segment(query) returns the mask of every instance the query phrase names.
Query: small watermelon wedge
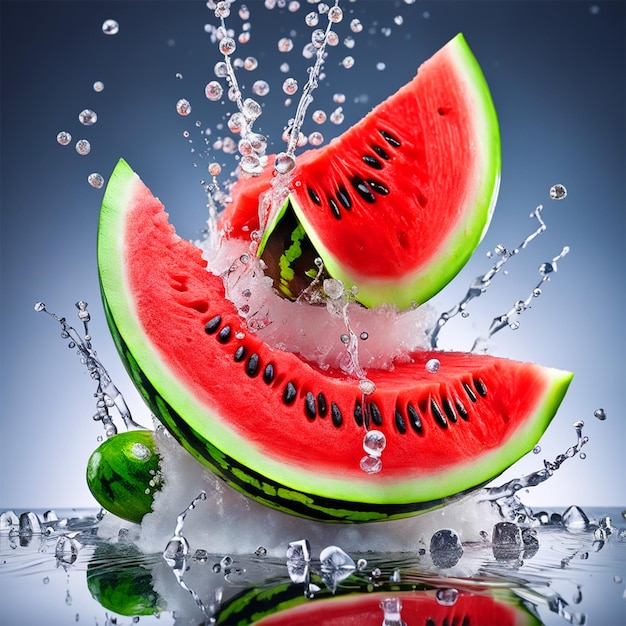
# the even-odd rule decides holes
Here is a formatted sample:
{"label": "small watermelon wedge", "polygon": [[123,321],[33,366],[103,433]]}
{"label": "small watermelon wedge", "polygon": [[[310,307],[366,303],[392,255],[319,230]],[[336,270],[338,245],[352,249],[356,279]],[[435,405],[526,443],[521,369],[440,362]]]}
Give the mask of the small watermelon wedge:
{"label": "small watermelon wedge", "polygon": [[[282,177],[279,185],[290,193],[267,204],[282,203],[279,209],[259,210],[259,195],[266,193],[272,199],[272,167],[256,179],[242,178],[233,190],[233,201],[223,216],[224,230],[229,237],[250,238],[250,232],[261,229],[262,235],[258,251],[279,291],[294,299],[311,281],[306,275],[319,255],[329,276],[342,281],[347,289],[357,286],[356,300],[369,307],[389,302],[402,309],[425,302],[445,286],[464,266],[483,237],[490,222],[498,194],[501,165],[499,125],[489,90],[480,67],[461,33],[420,66],[415,78],[371,111],[365,118],[323,148],[309,150],[297,158],[297,165],[288,178]],[[298,239],[298,254],[294,255],[292,243]],[[306,245],[300,243],[306,234]]]}
{"label": "small watermelon wedge", "polygon": [[[209,272],[199,248],[175,234],[162,205],[123,159],[111,175],[101,209],[98,237],[98,263],[102,295],[109,326],[126,368],[152,411],[188,451],[236,489],[267,505],[292,514],[325,521],[363,522],[404,517],[438,506],[489,481],[533,448],[557,410],[573,375],[568,372],[482,355],[441,352],[414,352],[389,370],[369,370],[368,377],[376,384],[376,391],[364,399],[356,379],[332,368],[324,369],[297,356],[268,345],[246,327],[233,304],[226,299],[223,279]],[[386,437],[382,471],[371,475],[361,470],[364,436],[369,427]],[[440,360],[439,370],[433,374],[425,366],[431,357]]]}

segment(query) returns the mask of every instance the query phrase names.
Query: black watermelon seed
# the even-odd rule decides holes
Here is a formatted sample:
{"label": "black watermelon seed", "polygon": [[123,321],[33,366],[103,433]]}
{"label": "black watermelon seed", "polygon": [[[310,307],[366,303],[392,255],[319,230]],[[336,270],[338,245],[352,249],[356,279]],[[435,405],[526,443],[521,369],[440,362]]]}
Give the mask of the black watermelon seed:
{"label": "black watermelon seed", "polygon": [[219,332],[217,337],[219,342],[222,343],[227,343],[231,336],[231,328],[229,325],[225,325]]}
{"label": "black watermelon seed", "polygon": [[457,411],[461,418],[467,421],[469,417],[466,409],[462,402],[457,398],[456,400],[455,398],[455,404]]}
{"label": "black watermelon seed", "polygon": [[390,157],[386,151],[380,146],[376,144],[373,144],[372,147],[375,152],[379,156],[383,159],[388,160]]}
{"label": "black watermelon seed", "polygon": [[221,315],[216,315],[208,321],[205,325],[205,332],[208,334],[214,334],[218,329],[221,322]]}
{"label": "black watermelon seed", "polygon": [[381,170],[383,166],[383,164],[375,157],[371,155],[365,154],[362,158],[363,161],[369,166],[377,170]]}
{"label": "black watermelon seed", "polygon": [[363,426],[363,413],[361,403],[358,399],[355,404],[354,413],[354,417],[355,421],[358,426]]}
{"label": "black watermelon seed", "polygon": [[431,618],[428,618],[425,623],[425,626],[436,626],[436,622]]}
{"label": "black watermelon seed", "polygon": [[457,416],[455,412],[454,407],[452,403],[448,398],[444,398],[442,402],[442,406],[445,414],[451,422],[456,423],[457,421]]}
{"label": "black watermelon seed", "polygon": [[406,428],[406,423],[404,417],[400,411],[396,409],[394,414],[396,427],[401,434],[405,434],[407,429]]}
{"label": "black watermelon seed", "polygon": [[332,422],[335,427],[341,427],[343,419],[340,409],[334,401],[331,401],[331,416]]}
{"label": "black watermelon seed", "polygon": [[477,397],[471,387],[467,382],[463,382],[463,387],[470,400],[473,402],[477,402]]}
{"label": "black watermelon seed", "polygon": [[487,394],[487,389],[484,383],[481,379],[473,379],[473,383],[476,390],[481,397],[485,397]]}
{"label": "black watermelon seed", "polygon": [[235,362],[238,362],[242,361],[245,356],[246,352],[246,350],[244,346],[240,345],[237,349],[234,354],[234,358]]}
{"label": "black watermelon seed", "polygon": [[333,215],[336,219],[341,219],[341,215],[339,207],[335,199],[329,196],[328,198],[328,202],[331,209],[331,211]]}
{"label": "black watermelon seed", "polygon": [[258,372],[259,362],[259,357],[257,353],[253,353],[249,357],[245,367],[246,374],[250,377],[256,376]]}
{"label": "black watermelon seed", "polygon": [[274,367],[272,363],[268,363],[265,368],[263,374],[263,379],[266,384],[270,384],[273,380],[275,375]]}
{"label": "black watermelon seed", "polygon": [[312,392],[307,392],[305,399],[305,413],[309,419],[315,419],[317,414],[315,398]]}
{"label": "black watermelon seed", "polygon": [[337,191],[337,198],[339,202],[345,209],[350,210],[352,205],[350,197],[344,185],[340,185]]}
{"label": "black watermelon seed", "polygon": [[321,202],[320,198],[316,192],[311,188],[307,186],[307,191],[309,196],[313,202],[319,206],[321,206]]}
{"label": "black watermelon seed", "polygon": [[417,197],[417,198],[419,205],[423,208],[427,205],[428,201],[428,199],[423,194],[419,193]]}
{"label": "black watermelon seed", "polygon": [[283,400],[285,404],[291,404],[295,401],[297,394],[296,388],[290,380],[287,384],[283,393]]}
{"label": "black watermelon seed", "polygon": [[382,426],[382,415],[378,406],[373,402],[369,402],[369,412],[372,422],[377,426]]}
{"label": "black watermelon seed", "polygon": [[317,406],[318,412],[320,417],[325,417],[327,414],[328,408],[326,399],[323,393],[319,392],[317,398]]}
{"label": "black watermelon seed", "polygon": [[366,183],[362,180],[358,178],[353,178],[351,182],[358,194],[367,202],[371,204],[375,202],[375,197],[370,190]]}
{"label": "black watermelon seed", "polygon": [[381,129],[380,131],[379,131],[382,136],[391,146],[396,147],[400,147],[401,143],[397,138],[387,131]]}
{"label": "black watermelon seed", "polygon": [[430,403],[430,408],[434,418],[438,425],[444,428],[448,428],[448,423],[440,408],[435,400],[431,398]]}
{"label": "black watermelon seed", "polygon": [[367,181],[370,187],[377,193],[381,195],[389,195],[389,189],[383,184],[378,181],[372,179]]}
{"label": "black watermelon seed", "polygon": [[443,116],[444,115],[447,113],[443,107],[439,107],[437,111],[439,115]]}
{"label": "black watermelon seed", "polygon": [[411,403],[407,403],[407,414],[411,425],[416,432],[420,434],[422,433],[422,424],[421,419],[417,411]]}

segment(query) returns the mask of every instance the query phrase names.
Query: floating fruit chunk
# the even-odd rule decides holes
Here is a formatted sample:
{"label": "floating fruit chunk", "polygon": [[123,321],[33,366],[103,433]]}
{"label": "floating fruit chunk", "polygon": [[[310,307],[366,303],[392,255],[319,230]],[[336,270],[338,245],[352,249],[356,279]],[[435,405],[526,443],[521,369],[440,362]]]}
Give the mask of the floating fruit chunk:
{"label": "floating fruit chunk", "polygon": [[[223,221],[229,237],[247,237],[260,226],[263,231],[259,249],[277,288],[290,297],[297,297],[307,283],[307,273],[315,256],[322,258],[326,272],[346,285],[358,287],[357,299],[367,307],[390,302],[401,308],[423,303],[445,286],[465,265],[487,230],[498,195],[501,165],[500,140],[497,117],[485,78],[463,35],[459,34],[422,65],[414,79],[371,111],[365,118],[323,148],[310,150],[297,157],[297,167],[281,186],[286,186],[290,195],[264,217],[268,222],[259,224],[259,194],[267,192],[271,197],[273,173],[269,167],[258,179],[242,178],[233,190],[233,202],[226,210]],[[302,254],[293,253],[296,239]]]}
{"label": "floating fruit chunk", "polygon": [[108,438],[92,453],[87,465],[87,482],[91,492],[100,505],[108,511],[122,518],[139,524],[144,515],[151,511],[154,494],[160,486],[159,460],[151,430],[135,430],[120,433]]}
{"label": "floating fruit chunk", "polygon": [[[129,373],[153,412],[189,452],[236,488],[263,503],[293,514],[328,521],[362,522],[408,516],[443,503],[492,479],[534,447],[559,406],[572,377],[569,372],[482,355],[441,352],[413,352],[395,363],[393,369],[368,369],[369,386],[364,392],[356,379],[331,367],[325,369],[265,343],[246,327],[232,302],[226,299],[223,279],[208,271],[200,249],[177,236],[158,200],[124,161],[120,161],[109,181],[102,206],[98,239],[98,262],[105,312],[115,343]],[[370,474],[360,469],[367,426],[383,434],[386,443],[381,459],[382,471]],[[436,372],[426,365],[435,357],[440,364]]]}

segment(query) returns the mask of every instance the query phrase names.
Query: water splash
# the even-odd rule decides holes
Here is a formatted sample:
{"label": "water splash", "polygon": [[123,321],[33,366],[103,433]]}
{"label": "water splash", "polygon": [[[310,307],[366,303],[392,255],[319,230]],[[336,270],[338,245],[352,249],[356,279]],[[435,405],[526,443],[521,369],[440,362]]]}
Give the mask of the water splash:
{"label": "water splash", "polygon": [[[431,349],[437,349],[438,345],[439,334],[444,326],[453,318],[460,314],[463,318],[468,315],[467,308],[470,302],[485,293],[492,283],[493,279],[504,267],[507,262],[522,251],[537,237],[545,231],[547,227],[541,215],[544,207],[540,203],[530,215],[530,219],[535,219],[538,223],[538,227],[524,239],[519,246],[511,250],[499,243],[495,248],[494,253],[489,253],[490,258],[495,253],[499,258],[486,273],[475,278],[462,300],[452,308],[442,313],[429,333]],[[479,338],[475,341],[472,351],[481,347],[484,341],[503,328],[509,326],[516,329],[515,322],[510,325],[510,320],[513,315],[520,314],[529,307],[531,301],[541,294],[541,286],[550,279],[550,274],[556,271],[556,263],[570,251],[566,245],[560,253],[553,258],[551,263],[547,262],[542,264],[539,269],[542,278],[533,289],[527,299],[517,301],[512,309],[508,312],[495,318],[490,327],[486,338]]]}
{"label": "water splash", "polygon": [[91,378],[97,382],[97,387],[94,395],[96,399],[96,412],[92,418],[96,421],[102,421],[107,437],[115,435],[118,431],[111,413],[111,409],[115,408],[123,421],[127,430],[140,429],[146,429],[132,419],[131,413],[122,394],[113,382],[108,372],[99,360],[93,347],[88,325],[91,319],[87,302],[80,300],[75,305],[78,310],[77,315],[83,326],[83,336],[63,317],[59,317],[54,313],[48,310],[43,302],[35,302],[34,311],[47,313],[61,325],[61,337],[68,341],[68,348],[76,350],[81,362],[86,368]]}

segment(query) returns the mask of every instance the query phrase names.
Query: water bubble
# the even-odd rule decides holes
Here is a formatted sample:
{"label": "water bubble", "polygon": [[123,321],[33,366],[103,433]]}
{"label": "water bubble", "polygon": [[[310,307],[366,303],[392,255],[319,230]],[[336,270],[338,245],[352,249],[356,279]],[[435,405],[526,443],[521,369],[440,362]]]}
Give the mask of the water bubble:
{"label": "water bubble", "polygon": [[350,339],[349,335],[344,333],[340,337],[340,339],[342,343],[347,345],[349,343]]}
{"label": "water bubble", "polygon": [[152,453],[148,447],[141,443],[137,442],[132,445],[131,450],[132,454],[136,459],[141,460],[145,460],[149,459]]}
{"label": "water bubble", "polygon": [[211,176],[218,176],[221,172],[221,165],[217,163],[210,163],[208,167],[208,171]]}
{"label": "water bubble", "polygon": [[274,166],[274,170],[280,174],[284,174],[288,173],[294,169],[296,164],[295,156],[282,152],[277,154],[275,159]]}
{"label": "water bubble", "polygon": [[376,69],[380,71],[382,71],[386,69],[386,64],[383,62],[378,62],[376,65]]}
{"label": "water bubble", "polygon": [[348,48],[349,49],[353,49],[356,43],[353,37],[349,36],[344,39],[344,46]]}
{"label": "water bubble", "polygon": [[95,124],[97,120],[97,114],[92,110],[88,109],[84,109],[84,110],[80,112],[78,118],[81,124],[88,126]]}
{"label": "water bubble", "polygon": [[207,98],[212,101],[216,101],[222,98],[223,94],[223,88],[221,84],[217,81],[210,81],[205,87],[205,94]]}
{"label": "water bubble", "polygon": [[403,16],[401,15],[396,15],[394,18],[394,23],[399,26],[403,24]]}
{"label": "water bubble", "polygon": [[604,409],[603,408],[599,408],[594,411],[594,415],[598,420],[603,421],[606,419],[606,413]]}
{"label": "water bubble", "polygon": [[219,43],[219,49],[221,53],[225,56],[230,56],[235,52],[236,48],[236,44],[235,40],[231,37],[224,37]]}
{"label": "water bubble", "polygon": [[381,472],[382,466],[382,462],[379,457],[376,457],[368,455],[363,457],[360,462],[360,466],[361,470],[368,474],[372,474]]}
{"label": "water bubble", "polygon": [[107,35],[116,35],[119,31],[119,25],[117,21],[113,19],[108,19],[103,22],[102,27],[102,32]]}
{"label": "water bubble", "polygon": [[288,5],[288,8],[287,6],[289,12],[297,12],[300,8],[300,4],[301,3],[296,0],[291,0]]}
{"label": "water bubble", "polygon": [[191,112],[191,106],[188,100],[184,99],[177,100],[176,106],[176,110],[180,116],[188,116]]}
{"label": "water bubble", "polygon": [[244,100],[242,107],[242,111],[246,118],[250,120],[255,120],[261,115],[262,111],[261,105],[257,102],[250,98]]}
{"label": "water bubble", "polygon": [[72,137],[70,133],[66,131],[62,131],[57,134],[57,141],[59,144],[64,146],[69,144],[71,141]]}
{"label": "water bubble", "polygon": [[253,83],[252,88],[253,93],[258,96],[264,96],[268,94],[270,90],[270,87],[268,82],[264,80],[258,80]]}
{"label": "water bubble", "polygon": [[95,81],[93,84],[93,90],[98,93],[103,91],[104,89],[104,83],[101,81]]}
{"label": "water bubble", "polygon": [[82,140],[78,140],[75,146],[76,152],[81,155],[88,155],[91,150],[91,146],[88,140],[84,139],[80,139]]}
{"label": "water bubble", "polygon": [[96,172],[89,174],[88,178],[87,178],[89,185],[97,189],[103,188],[104,183],[104,179],[102,175]]}
{"label": "water bubble", "polygon": [[333,102],[337,104],[341,104],[345,103],[346,98],[345,94],[341,93],[335,93],[333,96]]}
{"label": "water bubble", "polygon": [[363,441],[363,449],[369,456],[380,457],[386,446],[386,437],[381,431],[375,430],[370,430],[365,435]]}
{"label": "water bubble", "polygon": [[221,1],[217,3],[215,10],[215,15],[216,17],[224,19],[230,16],[230,2],[225,1]]}
{"label": "water bubble", "polygon": [[280,52],[284,52],[285,53],[289,52],[293,49],[294,45],[292,39],[286,37],[282,38],[278,41],[278,48]]}
{"label": "water bubble", "polygon": [[502,244],[497,244],[494,250],[495,254],[499,256],[505,256],[507,253],[507,247]]}
{"label": "water bubble", "polygon": [[431,373],[435,373],[439,371],[440,366],[440,362],[437,358],[432,358],[427,361],[425,365],[425,369],[429,372]]}
{"label": "water bubble", "polygon": [[554,200],[560,200],[564,199],[567,195],[567,190],[565,186],[561,184],[554,184],[550,189],[550,198]]}
{"label": "water bubble", "polygon": [[540,274],[545,276],[546,275],[551,273],[554,271],[554,267],[551,263],[547,262],[545,262],[540,265],[538,269]]}
{"label": "water bubble", "polygon": [[361,340],[365,341],[366,340],[369,338],[369,333],[366,331],[362,331],[359,336]]}
{"label": "water bubble", "polygon": [[443,606],[453,606],[457,601],[459,593],[457,589],[453,588],[439,588],[436,592],[435,596],[438,603]]}
{"label": "water bubble", "polygon": [[317,29],[312,32],[311,37],[311,42],[317,49],[321,48],[324,43],[326,38],[326,34],[325,30],[321,29]]}
{"label": "water bubble", "polygon": [[330,115],[329,119],[330,119],[331,123],[338,125],[344,122],[344,115],[341,107],[339,107],[333,111]]}
{"label": "water bubble", "polygon": [[350,56],[346,56],[342,61],[342,66],[347,69],[353,68],[355,61],[354,57]]}
{"label": "water bubble", "polygon": [[313,121],[317,123],[318,124],[323,124],[327,119],[327,115],[325,111],[321,110],[317,110],[313,112],[311,116]]}
{"label": "water bubble", "polygon": [[37,312],[42,312],[46,310],[46,306],[44,302],[39,301],[34,304],[34,310]]}
{"label": "water bubble", "polygon": [[214,69],[214,74],[219,78],[223,78],[228,76],[228,68],[227,64],[223,61],[220,61],[215,64]]}
{"label": "water bubble", "polygon": [[536,455],[541,453],[541,446],[537,445],[532,449],[533,454],[537,454]]}

